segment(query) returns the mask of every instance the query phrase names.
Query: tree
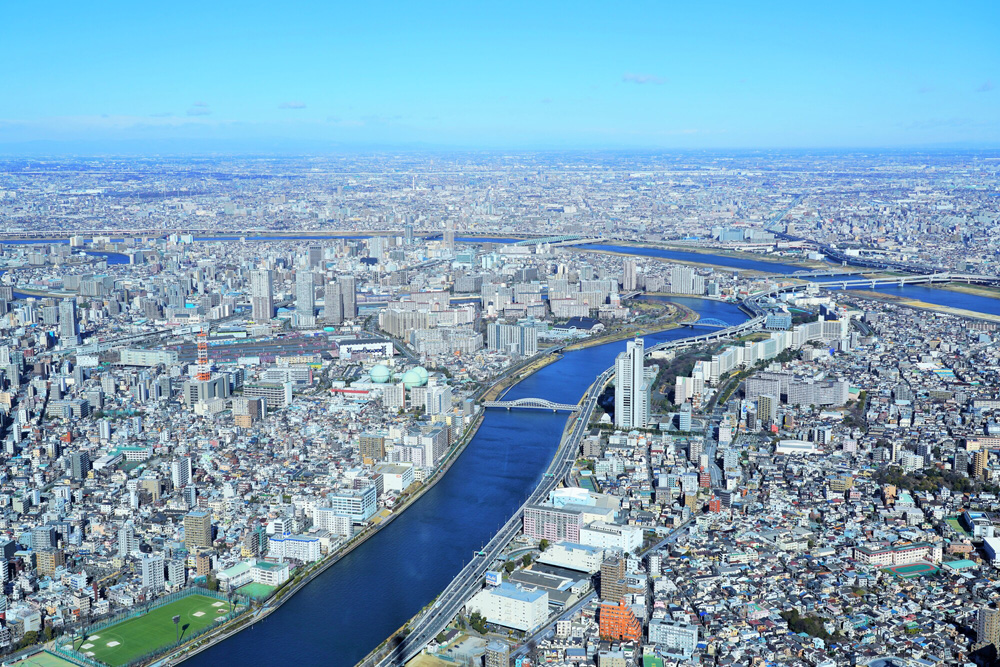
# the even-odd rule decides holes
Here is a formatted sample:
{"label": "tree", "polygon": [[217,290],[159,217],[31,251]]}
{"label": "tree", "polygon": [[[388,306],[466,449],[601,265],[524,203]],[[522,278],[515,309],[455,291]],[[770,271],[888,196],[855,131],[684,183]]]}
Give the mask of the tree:
{"label": "tree", "polygon": [[515,568],[515,566],[514,562],[510,561],[509,561],[505,563],[504,567],[505,571],[509,574],[513,572]]}
{"label": "tree", "polygon": [[521,560],[522,561],[522,565],[525,567],[529,566],[532,562],[532,557],[530,553],[526,554],[524,554]]}
{"label": "tree", "polygon": [[487,634],[486,620],[478,611],[474,611],[469,617],[469,626],[481,634]]}
{"label": "tree", "polygon": [[539,549],[542,553],[543,552],[550,546],[550,544],[548,540],[543,538],[539,543]]}

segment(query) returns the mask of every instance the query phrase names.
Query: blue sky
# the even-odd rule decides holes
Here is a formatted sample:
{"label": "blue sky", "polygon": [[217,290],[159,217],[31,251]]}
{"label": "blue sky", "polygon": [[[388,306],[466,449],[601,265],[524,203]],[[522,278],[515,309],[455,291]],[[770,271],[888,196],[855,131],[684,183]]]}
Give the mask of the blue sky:
{"label": "blue sky", "polygon": [[0,29],[0,144],[85,142],[90,146],[226,144],[245,146],[414,145],[473,148],[691,148],[1000,146],[1000,2],[706,2],[594,3],[296,2],[66,2],[5,4]]}

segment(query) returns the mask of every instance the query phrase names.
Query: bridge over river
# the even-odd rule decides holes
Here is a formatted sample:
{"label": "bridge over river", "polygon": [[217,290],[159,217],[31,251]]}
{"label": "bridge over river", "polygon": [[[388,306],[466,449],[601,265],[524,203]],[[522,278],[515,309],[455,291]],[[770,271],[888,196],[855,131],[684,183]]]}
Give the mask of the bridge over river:
{"label": "bridge over river", "polygon": [[519,398],[519,399],[508,401],[484,401],[483,406],[489,408],[505,408],[508,410],[516,408],[521,409],[531,409],[550,410],[554,412],[563,411],[575,412],[581,409],[581,406],[577,404],[566,404],[556,403],[545,399],[535,398]]}

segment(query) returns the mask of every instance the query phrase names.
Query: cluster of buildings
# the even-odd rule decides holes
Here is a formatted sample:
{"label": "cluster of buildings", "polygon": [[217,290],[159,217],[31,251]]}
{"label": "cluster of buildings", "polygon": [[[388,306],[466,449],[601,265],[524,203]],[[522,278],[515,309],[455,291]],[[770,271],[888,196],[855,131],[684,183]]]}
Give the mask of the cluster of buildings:
{"label": "cluster of buildings", "polygon": [[[511,545],[512,553],[536,544],[535,562],[475,594],[466,609],[487,609],[499,635],[506,629],[522,632],[513,652],[531,664],[598,665],[788,664],[824,666],[886,664],[920,665],[989,664],[1000,640],[1000,538],[996,531],[1000,498],[995,450],[1000,444],[993,411],[1000,408],[994,376],[1000,356],[995,325],[849,294],[820,304],[831,319],[797,326],[736,348],[742,351],[785,336],[802,342],[765,353],[740,378],[738,390],[707,412],[694,408],[695,423],[680,431],[655,417],[643,429],[595,429],[582,442],[575,487],[557,489],[547,503],[525,509],[522,535]],[[538,611],[528,628],[486,601],[534,599],[549,599],[548,616]],[[553,598],[547,578],[586,582],[578,597]],[[619,377],[627,375],[635,344],[618,357]],[[720,353],[701,365],[709,380]],[[809,391],[832,394],[829,401],[802,398]],[[609,528],[613,538],[605,541],[593,527]]]}

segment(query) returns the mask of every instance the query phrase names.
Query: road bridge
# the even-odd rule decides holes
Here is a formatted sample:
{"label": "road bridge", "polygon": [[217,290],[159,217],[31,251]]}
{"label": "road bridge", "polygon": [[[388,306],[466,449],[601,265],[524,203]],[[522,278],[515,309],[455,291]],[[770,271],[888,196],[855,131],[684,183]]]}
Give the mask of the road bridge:
{"label": "road bridge", "polygon": [[484,401],[483,406],[487,408],[503,408],[510,410],[515,408],[524,409],[533,409],[552,410],[553,412],[564,411],[574,412],[579,410],[582,406],[575,404],[562,404],[549,401],[545,399],[533,398],[522,398],[520,399],[505,401]]}
{"label": "road bridge", "polygon": [[691,328],[697,327],[718,328],[722,329],[730,327],[730,324],[720,320],[712,318],[706,318],[704,319],[700,319],[694,322],[682,323],[682,325]]}
{"label": "road bridge", "polygon": [[836,288],[846,289],[860,287],[874,288],[880,286],[902,286],[914,284],[925,284],[959,282],[995,286],[1000,284],[1000,276],[993,276],[977,274],[966,274],[941,272],[928,274],[899,276],[891,276],[831,281],[819,283],[819,286],[827,289]]}
{"label": "road bridge", "polygon": [[[408,632],[391,638],[385,645],[358,663],[360,667],[386,667],[404,664],[418,654],[428,642],[444,629],[463,607],[472,594],[480,588],[485,571],[498,558],[503,549],[520,530],[525,506],[543,501],[559,483],[569,483],[569,477],[583,438],[588,432],[590,420],[597,405],[597,400],[616,372],[612,366],[603,372],[588,389],[579,407],[580,415],[572,422],[570,433],[562,439],[555,455],[539,485],[487,545],[480,549],[431,605],[415,617],[407,626]],[[693,345],[761,329],[765,319],[762,314],[743,323],[691,338],[665,342],[647,349],[647,354],[659,350]],[[741,304],[748,312],[764,312],[756,301],[781,292],[804,289],[802,285],[779,288],[750,297]]]}
{"label": "road bridge", "polygon": [[409,633],[392,638],[386,645],[358,663],[362,667],[386,667],[404,664],[418,654],[428,642],[444,629],[461,609],[472,594],[481,587],[485,571],[500,555],[505,547],[521,529],[523,512],[527,505],[541,502],[562,482],[567,481],[597,403],[597,399],[614,373],[613,367],[605,371],[589,388],[580,407],[582,414],[575,421],[569,434],[563,438],[555,455],[539,485],[487,545],[480,549],[438,597],[432,605],[419,614],[408,626]]}
{"label": "road bridge", "polygon": [[861,275],[866,272],[859,270],[827,269],[812,270],[814,271],[805,270],[797,271],[790,274],[775,274],[775,277],[787,277],[805,279],[813,277],[843,276],[852,275]]}

